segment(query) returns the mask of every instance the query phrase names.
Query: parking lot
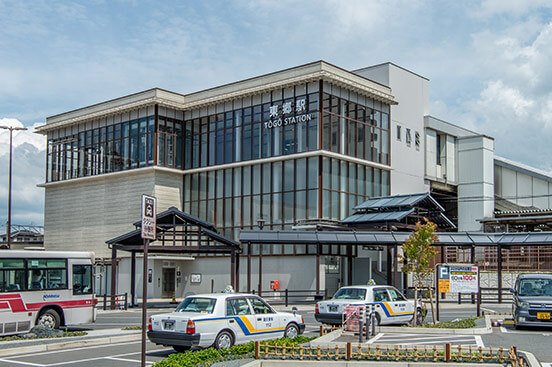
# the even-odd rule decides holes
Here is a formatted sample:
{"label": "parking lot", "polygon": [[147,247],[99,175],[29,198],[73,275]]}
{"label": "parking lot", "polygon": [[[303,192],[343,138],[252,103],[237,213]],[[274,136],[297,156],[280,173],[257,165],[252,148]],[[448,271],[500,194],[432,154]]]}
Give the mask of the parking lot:
{"label": "parking lot", "polygon": [[[402,333],[381,333],[365,343],[376,345],[429,346],[446,344],[461,345],[477,347],[503,347],[508,348],[513,345],[517,346],[519,350],[531,351],[539,360],[544,362],[543,366],[552,366],[552,351],[549,347],[552,339],[552,330],[533,328],[521,330],[515,330],[512,325],[506,322],[502,327],[494,328],[493,333],[485,335],[450,335],[440,334],[438,330],[430,334],[420,334],[410,331]],[[108,366],[135,367],[140,365],[140,341],[130,341],[106,345],[69,348],[54,352],[24,353],[14,356],[0,358],[0,367],[19,366],[52,367],[57,366],[80,367],[88,366],[101,367]],[[95,330],[102,329],[119,330],[123,327],[140,325],[141,319],[141,309],[130,309],[126,311],[113,311],[99,312],[96,324],[80,326],[81,329]],[[447,321],[476,315],[474,305],[445,304],[441,310],[441,320]],[[305,335],[310,336],[318,335],[320,324],[314,320],[314,305],[299,305],[299,312],[304,318],[306,325]],[[148,365],[165,358],[175,351],[170,348],[147,343],[147,357]],[[505,312],[509,310],[510,304],[496,305],[489,304],[482,307],[487,311]],[[168,312],[173,308],[155,308],[148,310],[149,315]],[[275,306],[281,310],[290,310],[292,307]]]}

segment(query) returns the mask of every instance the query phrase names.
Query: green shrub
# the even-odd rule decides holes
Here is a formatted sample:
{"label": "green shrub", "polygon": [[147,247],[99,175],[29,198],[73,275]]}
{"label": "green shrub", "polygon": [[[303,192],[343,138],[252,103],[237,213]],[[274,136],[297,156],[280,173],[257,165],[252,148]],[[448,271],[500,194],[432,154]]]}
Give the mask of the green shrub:
{"label": "green shrub", "polygon": [[444,322],[439,323],[434,325],[434,324],[429,323],[419,326],[415,326],[417,327],[430,328],[437,328],[460,329],[474,328],[476,325],[475,319],[476,320],[482,317],[475,317],[473,318],[469,318],[456,321]]}
{"label": "green shrub", "polygon": [[[220,360],[248,358],[247,357],[254,353],[254,342],[250,342],[246,344],[232,346],[231,348],[220,351],[212,347],[205,349],[191,351],[187,351],[183,353],[176,353],[169,355],[169,357],[152,365],[155,367],[193,367],[201,365],[209,365],[209,362],[216,362]],[[292,339],[288,338],[275,339],[263,342],[272,345],[281,345],[285,344],[291,346],[296,346],[310,341],[314,339],[300,335]]]}
{"label": "green shrub", "polygon": [[140,330],[142,329],[141,325],[137,325],[135,326],[129,326],[121,328],[121,330],[125,331],[128,330]]}
{"label": "green shrub", "polygon": [[0,337],[0,342],[4,341],[27,340],[41,339],[56,338],[70,337],[81,336],[87,335],[87,333],[83,331],[66,331],[63,333],[58,335],[44,336],[26,337],[25,335],[27,334],[21,335],[15,335]]}

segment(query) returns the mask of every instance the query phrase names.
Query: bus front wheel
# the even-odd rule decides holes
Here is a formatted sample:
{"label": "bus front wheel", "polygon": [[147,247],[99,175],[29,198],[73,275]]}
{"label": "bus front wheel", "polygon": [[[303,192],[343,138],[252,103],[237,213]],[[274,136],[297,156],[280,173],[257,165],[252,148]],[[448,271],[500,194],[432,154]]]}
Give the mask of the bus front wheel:
{"label": "bus front wheel", "polygon": [[56,311],[52,309],[47,309],[43,311],[42,312],[38,318],[37,323],[37,325],[45,326],[46,327],[56,329],[60,326],[60,316],[57,311]]}

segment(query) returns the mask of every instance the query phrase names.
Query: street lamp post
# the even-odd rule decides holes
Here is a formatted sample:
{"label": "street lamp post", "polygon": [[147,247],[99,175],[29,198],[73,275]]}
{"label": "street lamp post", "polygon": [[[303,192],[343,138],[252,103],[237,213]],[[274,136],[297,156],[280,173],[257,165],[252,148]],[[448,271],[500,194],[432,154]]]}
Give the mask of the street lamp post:
{"label": "street lamp post", "polygon": [[6,129],[10,131],[9,157],[9,176],[8,199],[8,207],[7,230],[7,248],[10,249],[11,247],[11,191],[12,169],[12,135],[14,130],[18,131],[21,130],[27,130],[27,128],[21,127],[0,126],[0,129]]}

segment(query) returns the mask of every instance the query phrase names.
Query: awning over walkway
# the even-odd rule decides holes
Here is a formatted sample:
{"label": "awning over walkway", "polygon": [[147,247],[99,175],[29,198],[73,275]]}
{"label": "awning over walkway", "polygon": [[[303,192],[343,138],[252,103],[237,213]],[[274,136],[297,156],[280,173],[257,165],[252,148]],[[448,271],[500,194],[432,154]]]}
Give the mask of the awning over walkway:
{"label": "awning over walkway", "polygon": [[[310,231],[290,230],[286,231],[242,230],[239,235],[240,242],[244,245],[262,244],[305,245],[316,245],[317,269],[319,264],[318,258],[324,253],[320,249],[326,245],[342,245],[346,247],[347,265],[347,279],[352,279],[352,272],[351,259],[354,255],[353,249],[359,246],[387,247],[387,263],[393,265],[387,267],[387,278],[390,284],[397,286],[397,248],[404,243],[409,236],[411,232],[353,231]],[[497,283],[499,302],[502,302],[502,250],[515,246],[552,246],[552,232],[498,233],[466,232],[437,232],[439,240],[433,244],[438,247],[450,246],[467,248],[471,249],[471,263],[475,263],[475,247],[495,247],[497,251]],[[441,262],[445,262],[444,251],[441,251]],[[317,272],[317,290],[319,290],[319,272]],[[259,266],[262,262],[262,256],[259,260]]]}
{"label": "awning over walkway", "polygon": [[[242,230],[239,235],[240,242],[244,243],[267,244],[332,244],[337,245],[341,244],[366,245],[402,245],[411,233],[407,232],[388,232],[334,231],[295,231]],[[552,232],[501,233],[459,232],[436,232],[439,239],[434,246],[492,246],[501,245],[506,246],[535,245],[552,245]]]}

